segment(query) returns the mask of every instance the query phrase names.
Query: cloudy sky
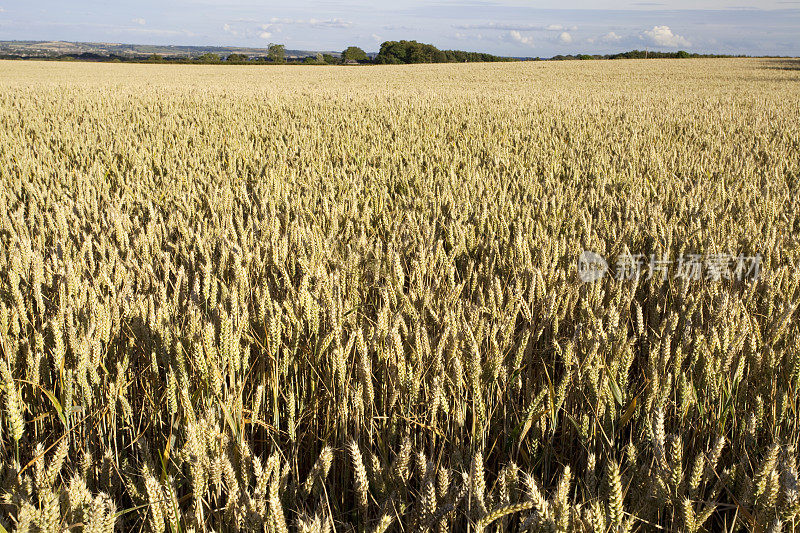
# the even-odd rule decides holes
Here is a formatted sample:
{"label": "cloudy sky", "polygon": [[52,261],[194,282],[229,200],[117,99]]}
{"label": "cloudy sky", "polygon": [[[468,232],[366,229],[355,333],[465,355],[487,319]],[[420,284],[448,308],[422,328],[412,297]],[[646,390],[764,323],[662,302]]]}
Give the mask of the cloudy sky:
{"label": "cloudy sky", "polygon": [[503,55],[548,57],[559,53],[609,53],[633,49],[672,50],[760,55],[800,55],[800,0],[665,0],[661,1],[571,0],[550,1],[524,0],[393,0],[389,2],[358,0],[295,0],[291,1],[247,0],[0,0],[0,40],[60,40],[118,42],[142,44],[168,44],[264,47],[270,43],[284,43],[289,49],[340,50],[351,44],[375,52],[384,40],[414,39],[435,44],[440,48],[483,51]]}

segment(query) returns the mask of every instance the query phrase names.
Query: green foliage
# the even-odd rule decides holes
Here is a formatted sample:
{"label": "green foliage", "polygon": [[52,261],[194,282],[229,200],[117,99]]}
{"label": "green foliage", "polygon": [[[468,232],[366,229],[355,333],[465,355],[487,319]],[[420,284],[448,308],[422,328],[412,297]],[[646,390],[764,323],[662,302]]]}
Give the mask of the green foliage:
{"label": "green foliage", "polygon": [[404,64],[427,63],[466,62],[480,62],[509,61],[509,58],[502,58],[488,54],[451,50],[442,51],[430,44],[419,43],[415,41],[387,41],[382,44],[378,55],[374,62],[380,64]]}
{"label": "green foliage", "polygon": [[285,63],[285,46],[278,44],[271,44],[268,48],[268,52],[267,57],[268,61],[275,63]]}
{"label": "green foliage", "polygon": [[345,62],[349,61],[362,62],[368,61],[368,57],[366,53],[361,48],[354,46],[350,46],[341,53],[342,61]]}
{"label": "green foliage", "polygon": [[433,45],[420,43],[416,41],[389,41],[382,44],[378,55],[375,62],[382,64],[403,64],[426,63],[440,63],[446,61],[446,55],[435,47]]}
{"label": "green foliage", "polygon": [[456,50],[445,50],[444,52],[447,62],[469,63],[470,62],[505,62],[514,61],[513,58],[502,57],[480,52],[468,52]]}
{"label": "green foliage", "polygon": [[195,59],[195,62],[202,63],[212,64],[213,63],[218,63],[222,60],[219,55],[214,53],[205,53]]}
{"label": "green foliage", "polygon": [[237,53],[233,53],[228,56],[226,61],[229,63],[241,63],[245,62],[249,59],[246,55]]}
{"label": "green foliage", "polygon": [[640,50],[634,50],[617,54],[595,55],[580,54],[578,55],[557,55],[550,58],[553,60],[574,60],[597,59],[664,59],[687,58],[712,58],[731,57],[719,55],[690,53],[685,51],[671,52],[663,52]]}

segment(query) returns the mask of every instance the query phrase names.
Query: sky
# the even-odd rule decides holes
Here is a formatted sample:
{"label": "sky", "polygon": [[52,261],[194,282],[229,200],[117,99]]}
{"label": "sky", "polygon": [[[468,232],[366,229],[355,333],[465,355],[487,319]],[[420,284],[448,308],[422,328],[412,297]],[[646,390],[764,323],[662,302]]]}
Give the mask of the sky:
{"label": "sky", "polygon": [[442,49],[460,49],[508,56],[549,57],[558,54],[591,53],[611,53],[635,49],[757,55],[800,55],[800,0],[674,0],[652,1],[591,0],[473,0],[469,1],[377,0],[296,0],[279,2],[262,0],[0,0],[0,40],[57,40],[143,44],[205,45],[263,47],[275,42],[290,49],[339,51],[350,45],[377,52],[382,41],[405,39],[431,43]]}

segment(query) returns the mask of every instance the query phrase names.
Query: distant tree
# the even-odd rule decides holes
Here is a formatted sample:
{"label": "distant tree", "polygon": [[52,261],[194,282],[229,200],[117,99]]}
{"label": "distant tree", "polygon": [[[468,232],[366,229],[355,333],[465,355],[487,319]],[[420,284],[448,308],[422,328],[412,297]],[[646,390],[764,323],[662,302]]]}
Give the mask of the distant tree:
{"label": "distant tree", "polygon": [[285,63],[286,59],[285,54],[285,46],[277,44],[269,44],[267,58],[270,62],[277,63]]}
{"label": "distant tree", "polygon": [[494,56],[490,54],[452,50],[443,51],[430,44],[419,43],[415,41],[406,41],[387,41],[382,44],[378,55],[375,59],[375,63],[382,64],[436,63],[453,62],[474,62],[507,61],[511,59]]}
{"label": "distant tree", "polygon": [[150,62],[158,63],[163,61],[163,56],[154,53],[147,58],[147,61]]}
{"label": "distant tree", "polygon": [[240,63],[244,62],[248,60],[247,56],[243,54],[233,53],[234,54],[230,54],[227,58],[227,62],[232,63]]}
{"label": "distant tree", "polygon": [[376,58],[376,63],[393,64],[411,63],[410,57],[411,48],[417,43],[414,41],[389,41],[382,43],[378,56]]}
{"label": "distant tree", "polygon": [[355,46],[351,46],[342,52],[342,62],[352,61],[361,62],[366,61],[369,59],[367,55],[364,50]]}
{"label": "distant tree", "polygon": [[691,57],[689,53],[685,51],[682,50],[678,52],[677,53],[676,57],[682,59],[689,58]]}
{"label": "distant tree", "polygon": [[205,53],[198,57],[197,57],[196,61],[202,63],[216,63],[220,62],[221,58],[218,54],[210,53]]}
{"label": "distant tree", "polygon": [[338,62],[337,58],[334,56],[330,54],[324,54],[322,55],[324,63],[329,64],[334,64]]}
{"label": "distant tree", "polygon": [[435,63],[444,63],[448,61],[446,52],[442,51],[438,49],[434,49],[432,55],[432,61]]}

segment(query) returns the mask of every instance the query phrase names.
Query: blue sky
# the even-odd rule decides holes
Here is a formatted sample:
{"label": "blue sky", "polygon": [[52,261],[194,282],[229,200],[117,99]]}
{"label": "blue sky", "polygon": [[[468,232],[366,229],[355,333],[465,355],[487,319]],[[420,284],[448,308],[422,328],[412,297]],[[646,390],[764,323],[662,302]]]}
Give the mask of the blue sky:
{"label": "blue sky", "polygon": [[289,49],[340,50],[349,45],[358,45],[368,51],[377,51],[382,40],[413,39],[432,43],[441,48],[484,51],[503,55],[548,57],[559,53],[609,53],[633,49],[672,50],[760,55],[800,55],[800,0],[665,0],[661,1],[573,0],[550,1],[492,0],[450,1],[394,0],[390,2],[371,2],[363,0],[276,1],[238,0],[117,0],[0,0],[0,40],[61,40],[135,43],[264,47],[271,43],[284,43]]}

